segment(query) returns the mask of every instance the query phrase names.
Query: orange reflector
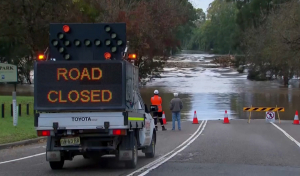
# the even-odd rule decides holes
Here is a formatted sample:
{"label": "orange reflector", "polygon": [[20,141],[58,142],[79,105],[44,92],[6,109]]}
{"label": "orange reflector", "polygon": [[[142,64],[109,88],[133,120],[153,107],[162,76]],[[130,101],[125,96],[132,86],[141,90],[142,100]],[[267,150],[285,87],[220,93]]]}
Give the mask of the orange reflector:
{"label": "orange reflector", "polygon": [[116,129],[114,130],[113,131],[113,135],[126,135],[126,130]]}
{"label": "orange reflector", "polygon": [[107,53],[104,53],[104,56],[106,60],[110,59],[111,58],[111,54],[109,52],[105,52]]}
{"label": "orange reflector", "polygon": [[45,56],[43,55],[39,55],[38,58],[38,60],[44,60],[45,58]]}
{"label": "orange reflector", "polygon": [[128,58],[131,59],[136,59],[137,55],[136,57],[136,54],[129,54]]}
{"label": "orange reflector", "polygon": [[66,33],[70,31],[70,27],[68,25],[64,25],[63,27],[63,31]]}
{"label": "orange reflector", "polygon": [[40,131],[37,131],[38,136],[50,136],[50,131],[48,130],[44,130]]}

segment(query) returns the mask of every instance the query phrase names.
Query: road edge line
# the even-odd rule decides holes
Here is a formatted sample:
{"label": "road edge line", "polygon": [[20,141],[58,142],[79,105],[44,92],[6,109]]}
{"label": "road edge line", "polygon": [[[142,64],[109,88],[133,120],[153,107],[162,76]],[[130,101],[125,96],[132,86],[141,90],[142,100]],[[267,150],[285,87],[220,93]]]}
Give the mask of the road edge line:
{"label": "road edge line", "polygon": [[270,123],[274,126],[284,134],[285,134],[285,136],[295,143],[298,147],[300,147],[300,143],[285,131],[281,128],[272,122]]}
{"label": "road edge line", "polygon": [[171,151],[155,160],[136,170],[132,172],[131,173],[126,175],[127,176],[132,176],[137,173],[140,172],[142,172],[142,170],[146,169],[154,165],[162,160],[167,156],[174,152],[179,148],[191,140],[192,140],[193,137],[197,135],[197,134],[201,129],[201,128],[204,123],[204,121],[202,121],[199,125],[197,129],[193,134],[193,135],[188,138],[188,139],[178,146]]}
{"label": "road edge line", "polygon": [[151,171],[155,169],[164,163],[172,158],[186,148],[200,136],[204,130],[207,123],[207,120],[205,120],[205,122],[201,130],[197,135],[197,136],[193,138],[193,139],[188,142],[188,144],[187,144],[177,151],[176,151],[170,156],[166,158],[162,162],[158,163],[145,171],[137,176],[144,176],[150,172]]}

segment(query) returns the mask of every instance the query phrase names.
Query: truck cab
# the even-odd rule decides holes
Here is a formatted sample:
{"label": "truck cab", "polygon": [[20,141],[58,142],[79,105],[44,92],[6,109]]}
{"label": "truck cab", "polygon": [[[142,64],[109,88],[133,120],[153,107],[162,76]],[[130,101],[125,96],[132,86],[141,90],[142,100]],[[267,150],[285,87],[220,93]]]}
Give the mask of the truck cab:
{"label": "truck cab", "polygon": [[146,157],[152,158],[155,154],[156,133],[153,119],[147,106],[143,101],[139,89],[138,68],[133,63],[137,56],[126,53],[129,46],[126,40],[126,23],[106,23],[78,24],[74,23],[58,24],[50,24],[49,46],[45,53],[40,55],[34,65],[35,86],[34,97],[34,108],[35,114],[34,123],[38,136],[47,136],[46,158],[52,169],[62,169],[65,160],[72,160],[74,156],[81,155],[85,158],[100,157],[107,154],[113,154],[129,168],[135,168],[138,161],[138,150],[142,151]]}

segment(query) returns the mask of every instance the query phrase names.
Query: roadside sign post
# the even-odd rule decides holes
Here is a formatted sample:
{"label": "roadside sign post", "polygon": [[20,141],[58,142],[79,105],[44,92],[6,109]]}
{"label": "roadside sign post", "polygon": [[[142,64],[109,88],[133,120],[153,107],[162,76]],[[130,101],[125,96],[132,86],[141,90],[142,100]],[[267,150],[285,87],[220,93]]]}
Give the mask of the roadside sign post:
{"label": "roadside sign post", "polygon": [[18,118],[18,109],[16,99],[16,85],[18,81],[18,69],[16,65],[8,64],[4,63],[0,63],[0,82],[3,83],[14,83],[14,92],[13,90],[12,95],[13,113],[13,125],[16,126],[17,126]]}
{"label": "roadside sign post", "polygon": [[16,126],[17,126],[18,118],[18,108],[16,100],[16,94],[15,90],[12,94],[13,100],[12,99],[13,107],[13,125]]}

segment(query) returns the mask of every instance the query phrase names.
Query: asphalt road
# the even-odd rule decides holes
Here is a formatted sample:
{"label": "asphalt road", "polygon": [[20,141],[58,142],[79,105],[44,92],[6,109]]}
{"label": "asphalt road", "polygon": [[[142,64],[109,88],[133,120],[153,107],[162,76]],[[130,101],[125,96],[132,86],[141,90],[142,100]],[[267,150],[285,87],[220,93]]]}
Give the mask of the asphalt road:
{"label": "asphalt road", "polygon": [[138,168],[133,170],[124,169],[123,165],[118,163],[112,158],[106,158],[100,161],[85,160],[81,156],[75,157],[74,161],[66,162],[64,169],[59,171],[52,171],[45,159],[45,155],[36,156],[22,160],[6,163],[2,162],[23,157],[45,152],[45,143],[12,149],[0,151],[0,175],[28,175],[32,176],[37,175],[85,175],[126,176],[136,170],[139,170],[133,175],[148,176],[164,176],[168,175],[177,176],[193,176],[204,175],[214,176],[222,175],[239,176],[243,175],[247,176],[254,175],[265,176],[300,175],[300,133],[300,125],[293,125],[291,121],[281,121],[281,125],[277,122],[275,124],[266,123],[265,120],[252,120],[249,125],[246,120],[231,120],[229,124],[223,124],[221,120],[215,121],[200,121],[201,125],[192,124],[189,122],[183,122],[182,127],[183,131],[170,131],[170,123],[167,125],[169,130],[165,132],[161,131],[157,132],[159,136],[157,144],[156,157],[153,159],[146,159],[140,151],[139,163]]}
{"label": "asphalt road", "polygon": [[[39,176],[44,175],[44,176],[51,175],[70,175],[74,176],[78,175],[82,176],[82,175],[86,176],[95,175],[100,176],[102,175],[109,176],[126,175],[134,171],[134,169],[125,169],[123,164],[118,163],[114,158],[105,158],[99,161],[87,160],[80,156],[76,156],[73,161],[66,161],[63,170],[57,171],[53,171],[50,167],[48,162],[46,162],[45,154],[40,153],[45,153],[45,142],[40,144],[32,145],[12,149],[0,150],[0,176],[35,176],[35,175]],[[157,159],[163,155],[169,152],[181,144],[194,133],[199,126],[198,124],[192,124],[192,122],[182,122],[182,131],[171,131],[171,124],[169,121],[166,127],[167,127],[168,131],[161,131],[160,124],[157,138],[156,153],[155,158],[151,159],[147,159],[141,151],[139,151],[139,158],[138,165],[137,169]],[[32,157],[21,160],[7,163],[2,163],[11,160],[13,160],[24,157]],[[31,155],[41,154],[42,155],[37,156],[33,156]]]}
{"label": "asphalt road", "polygon": [[[191,145],[168,161],[146,175],[149,176],[163,176],[167,175],[178,176],[194,176],[198,175],[205,176],[219,176],[217,175],[244,176],[275,176],[300,175],[300,144],[299,146],[285,135],[285,134],[273,125],[265,122],[265,120],[252,120],[249,125],[246,120],[232,120],[230,124],[222,124],[222,121],[208,121],[204,131]],[[291,121],[282,121],[281,124],[274,123],[286,132],[288,131],[294,139],[299,139],[300,133],[300,125],[293,125]]]}

